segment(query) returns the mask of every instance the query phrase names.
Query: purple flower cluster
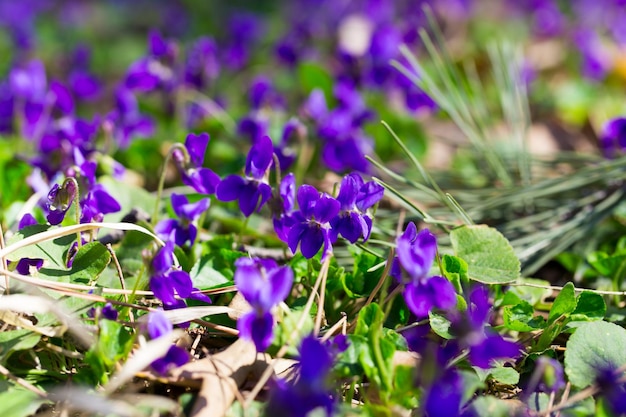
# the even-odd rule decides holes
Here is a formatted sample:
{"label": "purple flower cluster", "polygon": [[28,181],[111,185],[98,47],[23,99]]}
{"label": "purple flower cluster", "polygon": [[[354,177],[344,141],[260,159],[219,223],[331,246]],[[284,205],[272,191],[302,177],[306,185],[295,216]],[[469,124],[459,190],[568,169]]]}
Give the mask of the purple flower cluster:
{"label": "purple flower cluster", "polygon": [[253,309],[239,319],[237,325],[242,338],[253,341],[258,352],[265,351],[270,345],[273,339],[274,320],[271,310],[289,295],[293,281],[293,272],[289,266],[279,267],[273,259],[241,258],[235,262],[236,269],[234,279],[236,287]]}
{"label": "purple flower cluster", "polygon": [[486,369],[492,366],[494,359],[515,359],[521,355],[521,346],[514,342],[508,341],[487,326],[491,310],[488,289],[482,286],[476,286],[471,291],[467,300],[467,310],[463,312],[453,310],[446,312],[451,323],[450,332],[456,337],[441,346],[428,337],[428,326],[419,326],[408,338],[410,346],[423,357],[417,373],[418,377],[416,382],[425,389],[425,396],[423,400],[423,407],[429,417],[469,415],[461,412],[463,404],[463,380],[458,368],[451,365],[467,354],[470,365]]}
{"label": "purple flower cluster", "polygon": [[[273,202],[273,220],[276,233],[283,241],[287,242],[291,250],[294,254],[299,246],[304,258],[312,258],[323,248],[322,253],[324,257],[332,251],[332,243],[336,241],[340,235],[353,244],[361,237],[365,242],[370,236],[372,227],[372,220],[367,210],[383,198],[384,188],[373,181],[365,183],[359,174],[353,173],[343,178],[337,200],[326,193],[321,193],[311,185],[303,184],[295,190],[295,177],[291,174],[286,176],[281,182],[279,191]],[[295,211],[295,201],[297,201],[299,209]]]}
{"label": "purple flower cluster", "polygon": [[325,164],[331,169],[338,172],[349,170],[364,172],[369,172],[369,162],[365,159],[365,155],[371,154],[373,150],[373,140],[365,135],[362,129],[363,124],[373,118],[373,114],[366,106],[360,94],[351,81],[339,80],[334,87],[334,97],[338,104],[335,109],[328,109],[326,99],[323,92],[318,89],[312,91],[305,105],[305,111],[317,126],[317,135],[323,140],[322,157]]}

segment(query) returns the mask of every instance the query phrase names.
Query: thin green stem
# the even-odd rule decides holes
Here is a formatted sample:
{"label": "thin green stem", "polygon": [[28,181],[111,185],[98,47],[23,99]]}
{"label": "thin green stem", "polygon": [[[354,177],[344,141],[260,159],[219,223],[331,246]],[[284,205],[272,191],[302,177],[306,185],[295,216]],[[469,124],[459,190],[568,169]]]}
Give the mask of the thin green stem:
{"label": "thin green stem", "polygon": [[156,225],[158,217],[160,204],[164,186],[167,167],[171,158],[172,158],[174,151],[178,150],[183,154],[185,166],[189,163],[190,159],[188,152],[186,148],[183,144],[179,143],[174,143],[170,148],[164,160],[162,167],[157,190],[155,205],[151,221],[151,225],[154,227]]}
{"label": "thin green stem", "polygon": [[[79,201],[80,199],[80,190],[79,185],[77,181],[74,177],[67,177],[62,184],[62,188],[65,189],[68,184],[72,184],[73,187],[75,187],[75,191],[74,195],[73,202],[75,206],[75,220],[77,225],[80,224],[81,214]],[[79,249],[82,245],[82,238],[80,230],[77,234],[77,243]]]}

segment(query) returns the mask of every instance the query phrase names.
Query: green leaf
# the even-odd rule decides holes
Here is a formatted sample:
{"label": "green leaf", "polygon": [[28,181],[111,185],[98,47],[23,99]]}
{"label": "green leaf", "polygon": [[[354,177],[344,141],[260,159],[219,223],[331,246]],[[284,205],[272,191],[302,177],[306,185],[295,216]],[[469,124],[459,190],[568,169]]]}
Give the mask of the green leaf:
{"label": "green leaf", "polygon": [[467,283],[468,279],[468,265],[464,260],[458,257],[445,254],[442,258],[442,263],[441,261],[444,276],[453,283],[457,292],[461,294],[463,285]]}
{"label": "green leaf", "polygon": [[473,280],[488,284],[503,284],[513,282],[520,277],[520,261],[516,256],[512,247],[505,237],[496,229],[483,225],[459,226],[450,232],[450,238],[455,254],[466,262],[468,267],[468,277]]}
{"label": "green leaf", "polygon": [[455,337],[449,332],[451,323],[445,316],[435,313],[431,311],[429,314],[429,319],[430,325],[433,331],[438,335],[446,339],[452,339]]}
{"label": "green leaf", "polygon": [[328,104],[331,104],[333,97],[332,93],[333,83],[333,79],[326,69],[317,63],[309,61],[310,62],[302,62],[298,67],[297,72],[299,83],[299,87],[303,93],[308,94],[314,89],[318,88],[323,91]]}
{"label": "green leaf", "polygon": [[582,389],[592,384],[596,376],[596,372],[601,369],[616,369],[626,364],[626,330],[618,325],[602,321],[586,323],[579,327],[567,342],[564,361],[566,373],[570,382],[576,387]]}
{"label": "green leaf", "polygon": [[588,263],[601,274],[607,277],[613,277],[620,269],[626,260],[626,253],[617,253],[610,255],[604,252],[598,251],[590,254],[587,258]]}
{"label": "green leaf", "polygon": [[359,357],[361,351],[369,349],[368,345],[368,341],[365,336],[352,334],[347,334],[348,346],[346,350],[339,354],[334,369],[342,378],[350,378],[355,376],[359,376],[363,373],[363,369]]}
{"label": "green leaf", "polygon": [[394,389],[391,398],[393,402],[402,406],[407,409],[415,409],[418,405],[418,389],[415,383],[415,367],[399,365],[394,368]]}
{"label": "green leaf", "polygon": [[91,242],[82,246],[75,255],[72,266],[69,270],[63,265],[55,267],[43,267],[38,272],[38,276],[57,281],[85,284],[95,280],[104,270],[111,260],[111,255],[108,251],[105,246],[98,242]]}
{"label": "green leaf", "polygon": [[[12,261],[18,261],[22,258],[41,259],[48,262],[49,265],[60,267],[65,267],[67,254],[71,245],[76,240],[76,235],[72,234],[67,236],[60,237],[52,240],[48,240],[19,249],[7,255],[7,260]],[[6,246],[9,247],[14,243],[42,232],[49,230],[52,227],[45,225],[32,225],[24,228],[17,232],[12,238],[8,240]]]}
{"label": "green leaf", "polygon": [[85,355],[85,362],[91,366],[83,371],[89,374],[94,380],[105,384],[108,379],[109,374],[114,368],[116,364],[127,356],[132,348],[133,339],[128,329],[121,324],[114,321],[104,319],[99,321],[99,333],[97,341]]}
{"label": "green leaf", "polygon": [[569,282],[562,289],[554,301],[549,313],[548,322],[551,323],[558,319],[559,317],[564,316],[569,316],[576,308],[577,302],[573,283]]}
{"label": "green leaf", "polygon": [[349,298],[360,298],[369,295],[375,287],[381,276],[382,269],[369,272],[370,268],[377,265],[381,259],[365,251],[361,251],[352,254],[355,262],[353,270],[342,275],[341,280],[342,286]]}
{"label": "green leaf", "polygon": [[[152,246],[154,241],[152,237],[138,231],[130,230],[125,232],[119,247],[116,248],[116,255],[125,277],[136,276],[144,264],[143,256],[144,250]],[[115,280],[119,282],[119,277]]]}
{"label": "green leaf", "polygon": [[98,277],[111,261],[111,255],[106,247],[98,241],[85,244],[79,249],[74,258],[70,272],[70,281],[73,282],[82,280],[88,282],[94,280]]}
{"label": "green leaf", "polygon": [[44,401],[34,393],[23,389],[15,388],[2,393],[0,393],[0,414],[4,417],[26,417],[34,414]]}
{"label": "green leaf", "polygon": [[202,290],[212,289],[227,286],[233,284],[233,280],[227,278],[220,272],[213,268],[213,258],[205,256],[200,259],[192,268],[190,272],[190,276],[195,287]]}
{"label": "green leaf", "polygon": [[606,314],[607,308],[604,298],[600,295],[589,291],[582,291],[577,298],[577,304],[575,310],[571,313],[570,320],[586,321],[602,320]]}
{"label": "green leaf", "polygon": [[520,376],[519,372],[514,369],[510,367],[499,366],[489,370],[489,374],[496,380],[501,383],[509,385],[515,385],[519,382]]}
{"label": "green leaf", "polygon": [[507,417],[511,415],[517,415],[512,408],[511,403],[487,394],[486,396],[481,396],[475,399],[472,403],[471,408],[473,415],[481,417]]}
{"label": "green leaf", "polygon": [[[121,212],[106,214],[104,222],[118,222],[133,208],[139,209],[151,215],[152,215],[156,201],[156,197],[145,189],[126,182],[119,181],[109,176],[101,176],[98,180],[106,189],[109,194],[116,199],[122,208]],[[145,159],[145,152],[141,157]]]}
{"label": "green leaf", "polygon": [[514,306],[507,306],[503,308],[503,316],[504,326],[508,329],[523,332],[527,332],[537,330],[545,327],[545,319],[540,316],[534,316],[534,310],[532,306],[524,300]]}
{"label": "green leaf", "polygon": [[11,330],[0,332],[0,354],[3,360],[6,359],[9,354],[15,351],[31,349],[38,343],[42,336],[29,330],[19,329],[21,330]]}
{"label": "green leaf", "polygon": [[355,335],[365,336],[368,341],[368,345],[369,349],[362,349],[359,355],[359,359],[367,377],[371,380],[384,392],[389,394],[392,389],[393,379],[393,368],[392,361],[394,353],[396,349],[396,341],[392,340],[388,337],[383,337],[383,329],[384,313],[378,304],[374,303],[368,305],[360,311],[355,330]]}

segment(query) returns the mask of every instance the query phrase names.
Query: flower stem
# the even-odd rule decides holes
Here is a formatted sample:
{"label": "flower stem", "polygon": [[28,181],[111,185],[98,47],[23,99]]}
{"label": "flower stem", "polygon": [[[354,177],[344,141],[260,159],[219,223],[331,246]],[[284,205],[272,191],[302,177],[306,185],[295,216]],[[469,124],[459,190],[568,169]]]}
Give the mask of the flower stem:
{"label": "flower stem", "polygon": [[293,332],[289,336],[286,342],[277,353],[274,360],[265,370],[248,396],[244,405],[244,409],[250,406],[274,372],[274,368],[278,360],[284,356],[287,352],[290,344],[294,341],[293,339],[298,335],[300,330],[309,314],[311,309],[317,292],[321,284],[323,277],[327,275],[330,264],[330,256],[327,256],[321,266],[318,276],[309,296],[305,306]]}
{"label": "flower stem", "polygon": [[167,167],[172,156],[176,150],[182,152],[183,156],[183,161],[186,166],[189,163],[190,159],[188,152],[186,148],[183,144],[179,143],[174,143],[170,148],[164,160],[157,190],[155,206],[152,217],[151,221],[151,225],[154,227],[157,221],[159,210],[160,202],[162,195],[164,186]]}
{"label": "flower stem", "polygon": [[[81,214],[79,202],[80,196],[80,192],[79,185],[77,181],[74,177],[67,177],[64,181],[61,188],[66,188],[67,184],[71,183],[75,187],[75,191],[73,200],[75,207],[75,211],[76,225],[80,224]],[[82,235],[79,230],[77,233],[77,243],[79,249],[82,245]]]}

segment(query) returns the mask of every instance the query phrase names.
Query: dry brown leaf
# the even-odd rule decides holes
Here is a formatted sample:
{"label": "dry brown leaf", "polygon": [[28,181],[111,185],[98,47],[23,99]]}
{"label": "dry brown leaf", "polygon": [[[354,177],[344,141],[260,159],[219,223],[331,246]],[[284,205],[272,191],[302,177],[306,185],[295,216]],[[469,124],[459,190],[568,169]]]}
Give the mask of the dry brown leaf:
{"label": "dry brown leaf", "polygon": [[[223,416],[239,393],[239,388],[250,374],[252,366],[257,362],[257,353],[253,343],[240,339],[223,351],[205,358],[187,364],[173,371],[170,378],[176,380],[199,380],[203,380],[191,414],[192,417],[216,417]],[[264,362],[266,356],[261,355]]]}

